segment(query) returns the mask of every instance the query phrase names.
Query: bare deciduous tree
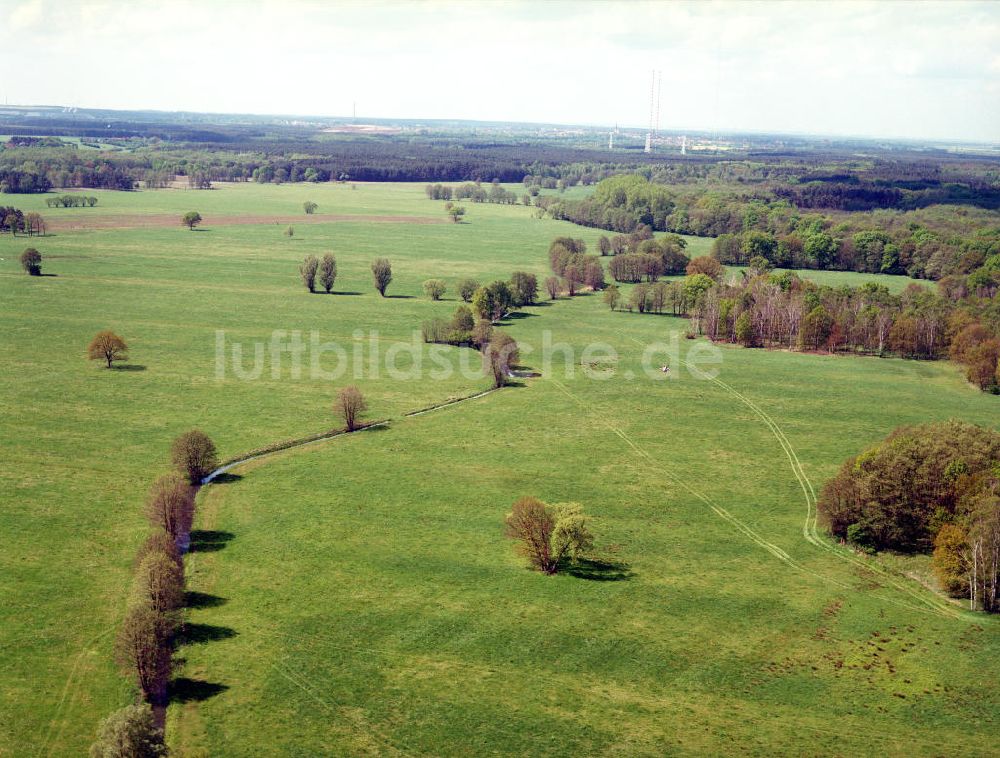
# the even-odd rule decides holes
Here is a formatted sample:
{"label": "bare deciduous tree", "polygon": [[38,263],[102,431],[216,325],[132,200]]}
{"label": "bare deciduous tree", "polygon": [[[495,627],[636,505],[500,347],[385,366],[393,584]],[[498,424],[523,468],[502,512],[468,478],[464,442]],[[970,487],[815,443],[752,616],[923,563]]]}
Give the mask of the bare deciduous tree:
{"label": "bare deciduous tree", "polygon": [[167,616],[157,612],[147,603],[139,603],[129,607],[118,633],[115,646],[116,660],[121,667],[133,677],[146,701],[153,705],[165,705],[168,679],[170,675],[171,661],[170,640],[175,628],[173,620]]}
{"label": "bare deciduous tree", "polygon": [[337,274],[336,258],[331,254],[325,254],[320,264],[320,270],[319,274],[320,282],[327,294],[331,293]]}
{"label": "bare deciduous tree", "polygon": [[559,278],[552,276],[545,279],[545,284],[546,290],[551,300],[556,300],[561,289],[561,284]]}
{"label": "bare deciduous tree", "polygon": [[513,504],[511,513],[506,516],[506,536],[519,542],[519,550],[529,561],[533,568],[547,574],[555,574],[564,560],[570,557],[576,559],[593,548],[593,538],[588,527],[588,520],[579,504],[572,503],[550,506],[535,497],[522,497]]}
{"label": "bare deciduous tree", "polygon": [[134,578],[133,593],[133,602],[146,603],[155,611],[163,614],[171,614],[182,607],[184,596],[184,579],[183,574],[177,564],[166,555],[158,551],[146,556],[139,565]]}
{"label": "bare deciduous tree", "polygon": [[494,387],[499,388],[505,385],[514,365],[519,361],[519,349],[515,340],[507,334],[502,332],[495,332],[490,340],[483,349],[483,355],[484,371],[492,380]]}
{"label": "bare deciduous tree", "polygon": [[319,263],[315,256],[309,254],[300,266],[300,273],[303,283],[311,293],[315,291],[315,284]]}
{"label": "bare deciduous tree", "polygon": [[360,415],[367,409],[367,404],[358,386],[351,385],[340,389],[338,393],[334,409],[343,417],[347,431],[355,431],[359,426]]}
{"label": "bare deciduous tree", "polygon": [[108,368],[112,368],[112,362],[128,360],[128,348],[123,339],[112,331],[106,330],[98,333],[92,340],[88,347],[88,359],[93,360],[105,360]]}
{"label": "bare deciduous tree", "polygon": [[156,480],[149,493],[146,504],[146,515],[153,527],[162,529],[171,539],[176,540],[190,532],[194,511],[194,498],[193,489],[185,478],[178,474],[164,475]]}
{"label": "bare deciduous tree", "polygon": [[385,292],[392,279],[392,270],[390,261],[386,258],[377,258],[372,262],[371,267],[375,286],[381,296],[385,297]]}

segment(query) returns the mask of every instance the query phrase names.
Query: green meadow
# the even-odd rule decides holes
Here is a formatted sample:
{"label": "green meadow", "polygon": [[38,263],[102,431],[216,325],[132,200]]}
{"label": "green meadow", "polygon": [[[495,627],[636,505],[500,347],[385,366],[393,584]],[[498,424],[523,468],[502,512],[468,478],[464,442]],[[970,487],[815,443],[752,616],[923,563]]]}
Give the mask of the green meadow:
{"label": "green meadow", "polygon": [[[594,247],[601,232],[537,218],[525,207],[469,204],[465,223],[446,223],[442,202],[426,200],[421,185],[246,185],[204,191],[100,192],[96,208],[46,209],[43,196],[3,196],[0,203],[42,212],[54,234],[31,242],[43,254],[43,278],[24,276],[16,259],[29,240],[0,236],[0,314],[3,318],[0,435],[0,630],[0,756],[84,753],[100,720],[133,696],[112,660],[113,635],[124,611],[133,555],[146,532],[142,501],[153,478],[167,470],[171,439],[195,425],[212,436],[224,457],[339,426],[331,406],[338,387],[358,383],[383,427],[290,450],[244,464],[200,492],[194,547],[187,560],[191,600],[167,724],[168,743],[180,755],[381,755],[779,753],[982,755],[992,751],[1000,712],[1000,626],[924,588],[919,563],[865,559],[812,534],[812,495],[845,459],[902,424],[956,417],[1000,428],[998,398],[976,391],[953,364],[747,350],[685,339],[682,318],[611,312],[595,294],[543,303],[513,315],[502,327],[527,348],[520,363],[541,375],[479,398],[408,418],[405,413],[487,389],[487,380],[459,369],[478,360],[468,348],[439,348],[445,377],[410,370],[417,354],[426,368],[431,349],[413,340],[423,320],[453,312],[460,277],[488,282],[521,268],[547,277],[546,249],[555,235],[582,237]],[[592,517],[602,562],[551,577],[530,572],[503,535],[503,517],[521,495],[581,504]],[[340,345],[368,361],[378,347],[380,371],[324,379],[269,353],[275,331]],[[132,350],[129,364],[110,371],[84,358],[89,338],[106,327],[122,334]],[[336,295],[308,294],[297,276],[304,255],[337,255]],[[374,292],[368,265],[377,255],[391,258],[395,275],[386,299]],[[209,224],[191,233],[178,222],[188,209],[207,217],[252,216],[262,224]],[[801,272],[834,286],[885,277]],[[420,283],[443,278],[450,287],[442,303],[425,299]],[[177,225],[136,227],[135,217],[170,215]],[[258,342],[264,359],[260,377],[243,379]],[[305,220],[303,201],[318,202],[318,213],[354,218]],[[682,360],[700,360],[718,383],[687,370]],[[383,360],[399,342],[411,345],[390,368]],[[690,239],[689,253],[707,253],[712,240]],[[98,228],[68,230],[66,220],[89,220]],[[561,346],[552,363],[542,353],[548,342]],[[243,360],[235,370],[231,346],[239,344]]]}

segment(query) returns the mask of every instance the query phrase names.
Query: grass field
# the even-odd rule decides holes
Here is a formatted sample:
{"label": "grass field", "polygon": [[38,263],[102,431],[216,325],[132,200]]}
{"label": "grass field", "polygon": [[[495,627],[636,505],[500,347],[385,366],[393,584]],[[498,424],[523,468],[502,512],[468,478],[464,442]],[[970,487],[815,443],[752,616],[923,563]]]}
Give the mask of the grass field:
{"label": "grass field", "polygon": [[[245,465],[200,494],[198,549],[187,559],[194,604],[167,735],[181,755],[320,754],[667,754],[680,752],[984,754],[993,750],[998,714],[1000,630],[900,576],[804,535],[808,501],[782,444],[738,392],[777,422],[817,490],[843,459],[902,423],[955,417],[1000,427],[998,399],[971,389],[954,365],[721,348],[720,385],[697,379],[676,365],[669,381],[655,381],[639,367],[643,346],[686,329],[678,318],[610,312],[592,295],[527,309],[505,327],[522,343],[541,347],[546,334],[577,349],[572,378],[530,353],[522,361],[544,375],[479,399],[408,419],[403,413],[486,387],[483,378],[359,378],[375,418],[391,418],[389,427],[294,450]],[[419,290],[424,278],[505,277],[516,268],[545,274],[547,242],[560,233],[595,241],[601,232],[532,217],[526,208],[470,205],[466,224],[302,223],[289,240],[275,224],[59,232],[37,242],[48,277],[29,279],[15,262],[27,240],[0,237],[0,311],[4,318],[0,489],[5,548],[0,554],[0,755],[68,755],[85,751],[99,718],[128,701],[129,690],[110,660],[135,548],[145,532],[141,503],[176,434],[196,424],[215,439],[223,456],[336,426],[330,407],[338,382],[270,375],[251,381],[216,374],[217,329],[231,342],[267,342],[275,330],[311,332],[353,347],[407,340],[425,317],[449,314],[457,302],[428,303]],[[419,185],[226,185],[212,192],[101,193],[98,208],[46,210],[42,197],[2,198],[48,218],[154,214],[293,215],[311,198],[323,214],[441,218],[443,204],[426,200]],[[583,503],[615,568],[548,578],[528,572],[502,535],[503,515],[520,494]],[[89,337],[100,328],[115,328],[132,346],[132,370],[105,371],[82,357]],[[338,256],[337,296],[309,295],[297,281],[301,257],[330,251]],[[581,375],[580,349],[596,341],[616,349],[615,378],[600,382]],[[378,254],[392,258],[395,277],[386,300],[372,290],[367,264]],[[467,351],[448,348],[446,358],[456,366]]]}

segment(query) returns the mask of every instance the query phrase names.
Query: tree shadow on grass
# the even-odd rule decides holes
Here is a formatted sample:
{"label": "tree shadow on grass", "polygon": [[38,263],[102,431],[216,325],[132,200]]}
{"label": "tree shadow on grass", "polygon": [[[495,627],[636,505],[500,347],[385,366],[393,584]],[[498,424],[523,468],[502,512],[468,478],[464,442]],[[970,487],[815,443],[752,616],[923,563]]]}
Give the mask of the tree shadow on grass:
{"label": "tree shadow on grass", "polygon": [[229,627],[195,623],[186,623],[176,637],[178,646],[200,644],[234,638],[238,634],[235,630]]}
{"label": "tree shadow on grass", "polygon": [[339,296],[360,296],[364,293],[356,291],[332,291],[328,294]]}
{"label": "tree shadow on grass", "polygon": [[228,602],[227,598],[222,597],[211,594],[194,591],[186,591],[184,599],[184,606],[191,609],[202,608],[209,608],[221,606]]}
{"label": "tree shadow on grass", "polygon": [[190,534],[190,546],[188,552],[192,553],[197,552],[212,552],[224,549],[227,543],[235,537],[233,533],[226,531],[200,530],[193,530]]}
{"label": "tree shadow on grass", "polygon": [[502,321],[498,322],[499,325],[504,325],[509,323],[509,322],[531,317],[537,317],[539,314],[522,311],[514,311],[506,315]]}
{"label": "tree shadow on grass", "polygon": [[176,703],[201,702],[209,699],[229,689],[228,685],[183,677],[179,677],[171,682],[168,689],[169,700]]}
{"label": "tree shadow on grass", "polygon": [[125,372],[141,372],[146,370],[146,366],[139,364],[122,364],[120,365],[113,365],[111,368],[112,371]]}
{"label": "tree shadow on grass", "polygon": [[386,295],[385,298],[388,299],[415,299],[415,297],[410,295]]}
{"label": "tree shadow on grass", "polygon": [[634,574],[627,564],[623,563],[594,559],[579,559],[567,566],[565,573],[574,577],[591,581],[624,581],[630,579]]}
{"label": "tree shadow on grass", "polygon": [[226,484],[238,482],[243,479],[242,475],[227,472],[223,472],[212,479],[212,484]]}

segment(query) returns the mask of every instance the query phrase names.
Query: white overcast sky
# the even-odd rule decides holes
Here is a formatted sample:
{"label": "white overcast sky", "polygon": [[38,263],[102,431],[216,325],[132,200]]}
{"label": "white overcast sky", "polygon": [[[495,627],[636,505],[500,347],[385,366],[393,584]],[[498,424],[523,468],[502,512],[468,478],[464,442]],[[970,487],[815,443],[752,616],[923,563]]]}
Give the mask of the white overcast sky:
{"label": "white overcast sky", "polygon": [[11,104],[66,104],[95,107],[348,116],[356,100],[359,117],[450,118],[640,126],[648,122],[651,68],[663,70],[661,127],[1000,141],[1000,2],[572,2],[446,2],[214,1],[0,0],[0,95]]}

